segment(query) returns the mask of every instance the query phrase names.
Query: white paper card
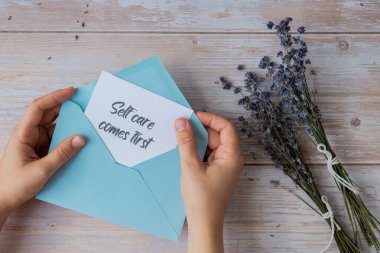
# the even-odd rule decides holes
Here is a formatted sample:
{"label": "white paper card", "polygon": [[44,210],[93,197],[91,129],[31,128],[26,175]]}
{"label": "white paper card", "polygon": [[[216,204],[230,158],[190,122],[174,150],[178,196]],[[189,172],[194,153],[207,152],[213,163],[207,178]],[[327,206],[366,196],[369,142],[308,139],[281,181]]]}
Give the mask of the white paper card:
{"label": "white paper card", "polygon": [[175,134],[174,123],[175,119],[180,117],[189,118],[193,111],[190,109],[151,92],[103,71],[100,76],[86,109],[85,114],[117,162],[123,165],[130,167],[169,151],[175,148],[177,144]]}

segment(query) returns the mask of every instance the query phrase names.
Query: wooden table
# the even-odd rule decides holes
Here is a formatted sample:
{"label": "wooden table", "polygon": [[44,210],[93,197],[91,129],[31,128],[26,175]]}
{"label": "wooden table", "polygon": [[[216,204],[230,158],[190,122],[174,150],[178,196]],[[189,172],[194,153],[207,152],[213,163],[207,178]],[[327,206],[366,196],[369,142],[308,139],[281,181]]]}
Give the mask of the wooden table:
{"label": "wooden table", "polygon": [[[77,86],[96,80],[102,70],[114,72],[153,55],[160,57],[184,94],[195,109],[205,109],[222,115],[236,122],[241,110],[236,104],[236,96],[220,89],[217,79],[222,74],[237,80],[243,75],[235,70],[240,62],[250,69],[255,68],[261,56],[274,54],[279,48],[278,39],[266,29],[266,21],[271,20],[277,22],[288,15],[294,18],[294,28],[303,24],[308,32],[304,37],[309,46],[309,54],[317,74],[312,81],[319,92],[315,97],[320,106],[328,135],[334,147],[354,179],[361,187],[363,197],[373,213],[380,218],[380,66],[380,2],[375,0],[340,0],[318,1],[309,0],[277,1],[204,1],[139,1],[135,0],[103,1],[13,1],[1,0],[0,8],[0,148],[5,145],[8,135],[24,109],[34,98],[53,90],[71,85]],[[242,147],[246,156],[246,165],[225,220],[225,252],[319,252],[328,242],[330,235],[329,228],[323,220],[289,191],[297,190],[284,174],[273,167],[263,151],[252,141],[243,140]],[[155,252],[185,252],[187,245],[187,229],[185,225],[179,242],[173,242],[109,223],[33,199],[12,213],[0,235],[0,252]],[[342,220],[346,216],[342,199],[326,169],[323,158],[313,147],[308,140],[304,139],[304,150],[323,193],[327,194],[338,218]],[[248,154],[252,150],[256,151],[257,159],[253,161]],[[334,244],[330,252],[338,252]],[[367,248],[363,252],[375,252]]]}

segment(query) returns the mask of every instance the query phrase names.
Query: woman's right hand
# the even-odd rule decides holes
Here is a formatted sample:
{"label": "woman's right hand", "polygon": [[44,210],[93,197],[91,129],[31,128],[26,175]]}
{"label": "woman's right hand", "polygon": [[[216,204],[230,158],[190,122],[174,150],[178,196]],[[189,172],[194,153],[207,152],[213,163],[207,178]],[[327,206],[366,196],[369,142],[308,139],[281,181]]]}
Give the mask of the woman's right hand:
{"label": "woman's right hand", "polygon": [[209,137],[208,147],[211,152],[208,156],[205,163],[201,160],[197,152],[194,133],[187,119],[177,119],[175,123],[176,133],[181,160],[181,189],[184,201],[189,229],[189,252],[205,252],[209,253],[214,252],[223,252],[223,227],[224,217],[234,190],[241,173],[243,166],[243,156],[240,148],[239,139],[233,123],[221,117],[211,113],[205,112],[196,112],[198,117],[207,130]]}

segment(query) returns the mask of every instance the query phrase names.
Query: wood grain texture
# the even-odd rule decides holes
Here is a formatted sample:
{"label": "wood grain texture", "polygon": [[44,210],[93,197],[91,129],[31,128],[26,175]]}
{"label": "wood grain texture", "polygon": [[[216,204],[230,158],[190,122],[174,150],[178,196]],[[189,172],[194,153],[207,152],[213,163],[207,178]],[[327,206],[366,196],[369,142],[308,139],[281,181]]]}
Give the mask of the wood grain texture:
{"label": "wood grain texture", "polygon": [[[355,1],[349,0],[314,1],[310,0],[262,1],[257,0],[239,1],[139,1],[135,0],[53,1],[0,0],[0,152],[4,146],[11,129],[29,103],[35,98],[50,91],[70,85],[78,86],[96,80],[102,70],[114,72],[153,55],[160,57],[184,94],[194,108],[212,111],[235,121],[242,111],[236,104],[237,97],[221,89],[217,79],[221,75],[226,75],[236,83],[241,82],[244,73],[236,71],[237,64],[245,64],[248,70],[255,68],[261,56],[275,54],[279,48],[278,41],[265,27],[268,19],[277,22],[287,15],[294,18],[294,27],[303,24],[311,34],[305,35],[316,76],[310,77],[309,85],[318,89],[316,101],[320,105],[327,133],[336,151],[361,189],[364,199],[375,216],[380,217],[379,177],[380,157],[380,98],[380,2],[376,0]],[[290,192],[300,193],[282,172],[273,168],[260,147],[255,144],[259,135],[250,140],[242,139],[242,148],[246,156],[246,166],[232,200],[225,222],[225,245],[227,253],[248,252],[262,253],[319,252],[329,240],[329,228],[321,218]],[[12,213],[0,235],[0,252],[12,253],[119,252],[185,252],[187,245],[187,230],[186,225],[179,242],[172,242],[93,218],[33,199]],[[305,137],[300,137],[304,151],[322,191],[327,196],[343,226],[348,227],[343,202],[319,155]],[[248,154],[254,149],[257,159],[253,160]],[[338,252],[334,244],[329,252]],[[376,252],[366,247],[363,252]]]}
{"label": "wood grain texture", "polygon": [[0,7],[0,30],[5,31],[76,31],[80,32],[93,31],[118,32],[122,31],[145,32],[268,32],[265,25],[267,21],[272,20],[277,22],[288,15],[294,18],[296,26],[302,24],[311,32],[380,32],[379,1],[375,0],[360,1],[356,0],[340,0],[324,1],[300,0],[278,1],[274,0],[266,1],[255,0],[243,1],[220,1],[216,0],[206,1],[201,0],[187,1],[148,1],[128,0],[109,1],[105,0],[91,1],[77,1],[71,0],[62,2],[52,1],[2,0]]}
{"label": "wood grain texture", "polygon": [[[329,238],[329,232],[328,225],[319,216],[296,197],[290,191],[302,194],[281,171],[266,165],[246,166],[239,182],[225,220],[225,242],[226,252],[235,253],[257,252],[262,253],[276,252],[280,253],[291,252],[319,252],[326,244]],[[39,201],[33,200],[16,210],[8,220],[0,236],[0,252],[26,252],[31,253],[48,252],[148,252],[161,253],[186,251],[187,227],[182,231],[180,242],[174,242],[152,236],[90,217],[59,207]],[[378,168],[373,166],[350,166],[349,171],[361,187],[364,198],[367,202],[370,209],[375,213],[380,214],[380,200],[378,194],[380,187],[378,183]],[[315,176],[334,209],[338,220],[342,220],[346,217],[343,203],[329,174],[324,166],[311,166]],[[338,252],[334,244],[330,252]],[[374,252],[367,248],[362,252]],[[343,227],[348,227],[347,223],[343,221]]]}
{"label": "wood grain texture", "polygon": [[[221,85],[216,83],[220,74],[228,76],[238,84],[245,74],[236,70],[236,64],[245,63],[248,69],[256,68],[261,56],[275,52],[278,42],[273,35],[172,35],[100,34],[82,34],[77,41],[73,34],[36,34],[14,33],[0,34],[2,43],[0,53],[3,57],[0,66],[0,109],[1,130],[0,135],[0,145],[3,146],[10,130],[20,116],[24,108],[32,99],[52,90],[70,85],[78,86],[97,79],[101,70],[115,72],[152,55],[160,56],[184,94],[195,109],[205,109],[222,115],[236,122],[237,117],[244,112],[237,104],[238,97],[230,92],[221,89]],[[310,77],[310,85],[318,90],[316,101],[320,105],[325,123],[327,133],[337,153],[345,163],[379,163],[380,137],[377,133],[380,125],[380,101],[378,97],[380,93],[380,59],[376,51],[380,46],[380,35],[306,35],[306,39],[309,44],[310,54],[317,76]],[[264,152],[256,145],[257,137],[242,143],[247,163],[269,163]],[[308,161],[320,163],[324,161],[306,136],[300,139],[304,146]],[[257,155],[257,160],[251,159],[249,155],[252,145]],[[339,45],[340,40],[348,43],[348,48],[341,49]]]}

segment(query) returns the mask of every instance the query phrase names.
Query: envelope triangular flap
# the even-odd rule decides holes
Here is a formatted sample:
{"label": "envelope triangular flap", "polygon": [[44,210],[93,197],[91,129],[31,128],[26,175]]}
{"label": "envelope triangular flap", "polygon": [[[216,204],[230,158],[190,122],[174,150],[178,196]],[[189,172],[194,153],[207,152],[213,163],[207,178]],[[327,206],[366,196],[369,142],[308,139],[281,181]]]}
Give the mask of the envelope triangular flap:
{"label": "envelope triangular flap", "polygon": [[[178,239],[183,223],[185,215],[180,192],[180,165],[178,149],[173,150],[135,166],[136,171],[122,166],[117,167],[124,176],[129,178],[135,178],[137,183],[140,180],[144,181],[146,186],[145,190],[148,190],[161,210],[156,211],[157,207],[151,207],[153,212],[158,212],[154,215],[141,213],[141,217],[148,216],[153,219],[160,219],[169,223],[164,225],[157,221],[147,226],[150,228],[144,228],[145,224],[123,224],[125,225],[142,230],[171,239]],[[182,105],[190,108],[190,106],[170,76],[157,57],[153,57],[140,63],[119,72],[115,73],[115,76],[128,81],[159,95]],[[95,82],[78,88],[76,93],[67,104],[70,104],[72,100],[72,105],[64,105],[63,109],[69,106],[76,106],[84,112],[96,84]],[[207,143],[208,136],[206,131],[196,116],[193,114],[190,120],[196,134],[198,153],[203,158]],[[77,175],[72,175],[67,173],[64,169],[60,171],[61,177],[77,177],[62,181],[81,180],[90,172],[82,168],[88,166],[84,163]],[[94,153],[81,151],[78,159],[83,159],[85,157],[93,157]],[[64,203],[62,206],[87,213],[90,207],[85,207],[81,210],[73,208]],[[129,191],[136,193],[140,189],[134,188],[133,184]],[[92,214],[94,216],[107,219],[103,214]],[[56,185],[49,182],[47,189],[51,186],[57,188]],[[53,138],[52,147],[59,142]],[[125,199],[133,198],[134,196],[126,194]],[[117,191],[118,182],[112,184]],[[105,194],[102,189],[99,187],[99,194]],[[57,129],[59,130],[60,118],[57,124]],[[111,156],[107,149],[103,152]],[[46,201],[54,203],[54,198],[50,201],[45,199]],[[154,217],[161,214],[166,217]],[[117,216],[114,222],[119,223]],[[138,181],[135,176],[141,176]],[[110,177],[103,177],[104,180]],[[86,148],[91,143],[87,143]],[[61,188],[66,188],[63,184]],[[131,207],[123,206],[127,209]],[[40,196],[43,196],[43,190]],[[64,196],[60,196],[63,200]],[[166,227],[170,224],[170,228]]]}
{"label": "envelope triangular flap", "polygon": [[[152,57],[118,72],[114,73],[115,76],[128,81],[154,93],[173,101],[186,107],[191,108],[189,104],[175,83],[158,58],[159,57]],[[83,111],[85,110],[90,99],[94,88],[96,85],[96,81],[78,88],[76,94],[70,99],[80,105]]]}

